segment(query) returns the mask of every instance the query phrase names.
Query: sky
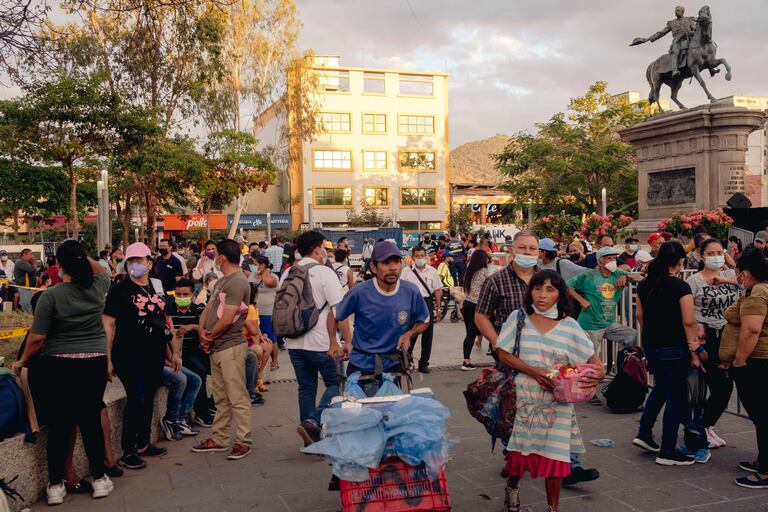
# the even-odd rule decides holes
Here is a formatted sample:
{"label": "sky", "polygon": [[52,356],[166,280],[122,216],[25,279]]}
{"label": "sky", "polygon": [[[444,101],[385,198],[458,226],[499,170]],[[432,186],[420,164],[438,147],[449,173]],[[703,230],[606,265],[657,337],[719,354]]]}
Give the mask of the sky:
{"label": "sky", "polygon": [[[628,47],[634,37],[646,37],[663,28],[674,15],[675,5],[684,5],[687,16],[696,16],[703,2],[656,0],[631,1],[627,0],[296,0],[304,26],[299,44],[305,49],[313,49],[316,54],[340,55],[341,65],[449,72],[450,147],[502,133],[512,134],[522,130],[535,130],[535,125],[566,109],[569,99],[584,94],[590,85],[599,80],[607,81],[611,92],[639,91],[644,98],[650,90],[644,75],[649,63],[668,51],[671,40],[670,34],[652,44]],[[737,95],[768,95],[768,49],[765,27],[768,11],[767,0],[710,0],[714,39],[718,46],[718,57],[726,58],[733,68],[733,81],[725,82],[723,72],[713,78],[704,77],[715,98]],[[679,98],[688,108],[706,102],[706,96],[697,83],[685,83]],[[670,97],[666,86],[662,88],[662,97]]]}

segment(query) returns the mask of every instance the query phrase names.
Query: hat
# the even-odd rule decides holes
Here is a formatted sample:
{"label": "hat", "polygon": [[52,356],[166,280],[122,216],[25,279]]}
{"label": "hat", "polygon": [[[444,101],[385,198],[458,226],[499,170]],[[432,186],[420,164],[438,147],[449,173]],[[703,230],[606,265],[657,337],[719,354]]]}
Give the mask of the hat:
{"label": "hat", "polygon": [[323,247],[326,249],[333,249],[333,244],[332,242],[328,240],[324,240]]}
{"label": "hat", "polygon": [[660,238],[664,238],[663,237],[661,233],[654,232],[649,235],[647,239],[647,243],[651,244],[652,243]]}
{"label": "hat", "polygon": [[373,249],[371,259],[376,262],[381,262],[393,257],[402,258],[402,254],[396,245],[390,241],[377,242]]}
{"label": "hat", "polygon": [[617,256],[621,254],[619,250],[614,247],[601,247],[597,252],[597,258],[598,260],[604,257],[609,256]]}
{"label": "hat", "polygon": [[654,259],[648,251],[642,250],[638,250],[635,256],[636,263],[637,262],[643,264],[651,262]]}
{"label": "hat", "polygon": [[245,243],[246,241],[244,237],[240,235],[239,235],[234,238],[234,240],[235,242],[240,243]]}
{"label": "hat", "polygon": [[557,250],[555,242],[552,239],[548,238],[544,238],[539,241],[539,249],[545,251],[555,251]]}
{"label": "hat", "polygon": [[151,251],[149,247],[143,243],[139,242],[136,242],[128,246],[124,254],[125,259],[149,257],[151,256]]}
{"label": "hat", "polygon": [[758,231],[755,236],[754,241],[759,241],[764,243],[768,242],[768,231]]}
{"label": "hat", "polygon": [[0,250],[0,256],[4,256],[7,255],[7,251],[5,250]]}

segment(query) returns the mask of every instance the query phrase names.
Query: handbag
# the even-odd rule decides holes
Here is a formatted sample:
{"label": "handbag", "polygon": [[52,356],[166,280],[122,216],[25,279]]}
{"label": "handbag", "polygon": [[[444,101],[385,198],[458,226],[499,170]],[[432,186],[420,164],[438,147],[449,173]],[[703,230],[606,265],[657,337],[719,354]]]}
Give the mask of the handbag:
{"label": "handbag", "polygon": [[[467,404],[467,408],[470,415],[483,424],[490,436],[493,450],[497,439],[508,440],[513,430],[516,411],[516,393],[514,379],[517,372],[497,362],[496,368],[490,369],[484,369],[480,378],[469,384],[463,393]],[[517,311],[517,326],[513,351],[513,355],[519,356],[521,331],[524,325],[525,313],[522,308]]]}

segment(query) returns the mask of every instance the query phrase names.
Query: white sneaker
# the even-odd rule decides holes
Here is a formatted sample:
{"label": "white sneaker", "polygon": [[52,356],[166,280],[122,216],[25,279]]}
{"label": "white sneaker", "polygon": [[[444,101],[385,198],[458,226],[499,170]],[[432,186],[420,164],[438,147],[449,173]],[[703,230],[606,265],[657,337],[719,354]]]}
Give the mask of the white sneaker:
{"label": "white sneaker", "polygon": [[66,495],[67,495],[66,488],[63,480],[61,483],[54,485],[48,484],[46,491],[47,495],[47,505],[55,505],[62,504]]}
{"label": "white sneaker", "polygon": [[94,490],[92,496],[94,499],[107,497],[114,489],[114,485],[110,478],[106,474],[101,478],[93,481],[93,488]]}
{"label": "white sneaker", "polygon": [[713,427],[706,428],[707,434],[707,438],[710,444],[710,448],[726,447],[726,441],[717,435]]}

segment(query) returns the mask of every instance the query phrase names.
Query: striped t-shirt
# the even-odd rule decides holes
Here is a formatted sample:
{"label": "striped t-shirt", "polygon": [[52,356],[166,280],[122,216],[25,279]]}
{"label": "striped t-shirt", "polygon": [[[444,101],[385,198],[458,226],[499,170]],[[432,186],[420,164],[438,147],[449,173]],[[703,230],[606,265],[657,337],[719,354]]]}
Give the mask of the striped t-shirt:
{"label": "striped t-shirt", "polygon": [[[570,462],[570,453],[583,453],[585,449],[576,421],[573,405],[555,401],[551,391],[541,387],[535,379],[520,372],[515,378],[517,398],[517,409],[513,431],[506,450],[519,452],[524,455],[537,454],[557,461]],[[576,321],[569,317],[563,318],[551,331],[541,334],[526,314],[520,341],[520,357],[527,365],[552,369],[557,362],[573,365],[586,363],[595,350],[592,342]],[[512,354],[517,327],[517,313],[513,312],[502,327],[498,339],[498,347]]]}

